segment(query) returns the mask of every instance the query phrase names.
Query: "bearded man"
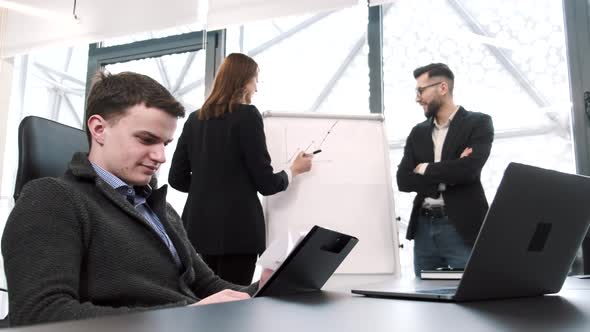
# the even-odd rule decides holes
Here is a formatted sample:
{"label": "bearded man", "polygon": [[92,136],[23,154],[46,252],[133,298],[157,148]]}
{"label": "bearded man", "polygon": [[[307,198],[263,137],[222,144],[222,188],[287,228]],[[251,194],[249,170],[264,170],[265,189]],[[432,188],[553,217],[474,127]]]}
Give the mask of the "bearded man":
{"label": "bearded man", "polygon": [[455,104],[453,99],[454,75],[447,65],[440,63],[434,63],[416,69],[413,74],[416,80],[416,101],[423,109],[426,120],[416,125],[408,136],[404,150],[404,155],[397,171],[397,181],[400,192],[417,192],[414,202],[406,237],[410,240],[414,239],[414,268],[416,276],[420,277],[420,271],[443,267],[464,268],[488,208],[488,205],[480,179],[481,171],[490,153],[494,136],[492,118],[486,114],[468,111],[464,108]]}

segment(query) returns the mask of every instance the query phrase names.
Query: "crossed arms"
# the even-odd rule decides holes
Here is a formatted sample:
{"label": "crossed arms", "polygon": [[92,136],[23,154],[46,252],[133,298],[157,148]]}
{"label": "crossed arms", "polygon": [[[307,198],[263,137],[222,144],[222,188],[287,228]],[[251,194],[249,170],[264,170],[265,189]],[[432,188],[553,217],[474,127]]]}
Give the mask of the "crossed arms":
{"label": "crossed arms", "polygon": [[429,162],[423,174],[416,173],[417,166],[425,161],[416,159],[415,154],[418,147],[415,142],[416,130],[415,127],[409,135],[404,148],[404,155],[398,167],[397,178],[399,190],[405,192],[415,192],[428,196],[435,196],[439,189],[439,184],[446,184],[446,187],[472,183],[478,181],[482,169],[490,154],[494,133],[492,118],[488,115],[482,114],[472,127],[467,141],[461,143],[464,147],[461,154],[453,159],[443,160],[439,162]]}

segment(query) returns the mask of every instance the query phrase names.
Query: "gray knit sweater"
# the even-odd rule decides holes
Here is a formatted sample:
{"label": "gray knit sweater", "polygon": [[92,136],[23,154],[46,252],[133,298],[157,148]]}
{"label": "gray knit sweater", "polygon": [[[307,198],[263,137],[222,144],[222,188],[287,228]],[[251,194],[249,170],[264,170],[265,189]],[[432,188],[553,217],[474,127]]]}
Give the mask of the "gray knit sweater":
{"label": "gray knit sweater", "polygon": [[226,288],[254,293],[257,283],[245,288],[228,283],[215,276],[196,253],[188,240],[179,216],[165,200],[167,186],[154,190],[147,202],[160,219],[177,250],[183,266],[179,271],[168,249],[142,215],[116,191],[95,174],[85,154],[76,153],[64,178],[45,178],[32,181],[25,186],[7,222],[2,239],[2,251],[9,294],[9,317],[12,326],[16,325],[84,318],[135,311],[187,305]]}

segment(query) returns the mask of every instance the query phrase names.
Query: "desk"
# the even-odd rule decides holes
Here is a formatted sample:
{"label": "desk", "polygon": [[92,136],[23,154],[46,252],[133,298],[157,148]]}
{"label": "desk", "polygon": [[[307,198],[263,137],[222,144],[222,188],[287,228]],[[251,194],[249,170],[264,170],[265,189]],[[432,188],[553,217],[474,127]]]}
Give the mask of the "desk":
{"label": "desk", "polygon": [[291,296],[283,299],[261,298],[245,301],[197,307],[168,309],[127,315],[80,321],[41,325],[15,329],[13,331],[43,331],[54,332],[82,331],[86,332],[111,331],[234,331],[270,332],[345,331],[552,331],[588,331],[590,327],[590,280],[568,280],[566,287],[559,295],[529,298],[476,302],[459,304],[422,301],[381,299],[352,295],[347,291],[327,291]]}

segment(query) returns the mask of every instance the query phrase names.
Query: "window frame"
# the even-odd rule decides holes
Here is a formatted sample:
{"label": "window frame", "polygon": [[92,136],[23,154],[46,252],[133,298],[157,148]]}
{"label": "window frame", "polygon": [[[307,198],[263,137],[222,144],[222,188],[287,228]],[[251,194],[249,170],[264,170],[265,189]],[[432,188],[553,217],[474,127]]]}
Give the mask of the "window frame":
{"label": "window frame", "polygon": [[[101,43],[94,43],[89,45],[89,50],[87,76],[85,99],[86,101],[91,85],[92,79],[96,72],[108,65],[118,63],[157,57],[174,54],[204,50],[206,51],[205,90],[210,91],[216,71],[225,56],[225,30],[208,31],[198,31],[165,37],[139,41],[130,43],[105,47],[101,47]],[[204,37],[206,34],[206,41]]]}

